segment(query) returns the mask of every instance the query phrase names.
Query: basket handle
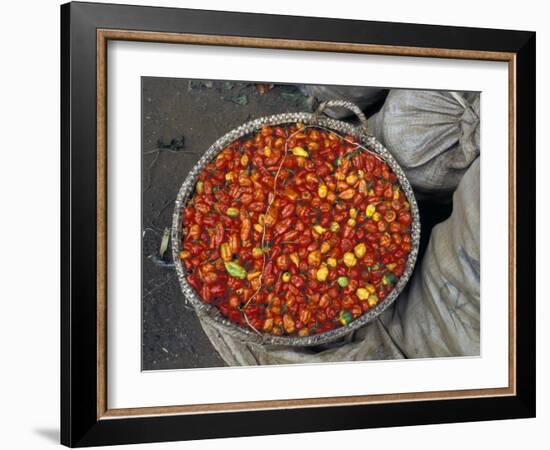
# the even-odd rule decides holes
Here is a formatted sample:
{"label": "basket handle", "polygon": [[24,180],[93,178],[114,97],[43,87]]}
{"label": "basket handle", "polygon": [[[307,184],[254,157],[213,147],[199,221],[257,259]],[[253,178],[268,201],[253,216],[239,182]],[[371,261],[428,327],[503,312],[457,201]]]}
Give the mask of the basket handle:
{"label": "basket handle", "polygon": [[365,133],[368,129],[368,123],[366,117],[359,107],[355,104],[351,102],[343,100],[328,100],[320,103],[315,113],[317,116],[323,113],[327,107],[341,107],[349,110],[353,112],[357,116],[361,123],[361,129],[362,127]]}

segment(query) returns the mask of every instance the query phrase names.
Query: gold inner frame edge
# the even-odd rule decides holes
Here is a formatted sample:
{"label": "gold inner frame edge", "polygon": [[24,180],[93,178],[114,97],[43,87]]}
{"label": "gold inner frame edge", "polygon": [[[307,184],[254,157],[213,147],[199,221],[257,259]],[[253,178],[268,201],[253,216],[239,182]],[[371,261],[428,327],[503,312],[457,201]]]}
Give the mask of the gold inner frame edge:
{"label": "gold inner frame edge", "polygon": [[[515,140],[516,118],[516,53],[452,49],[397,46],[317,41],[299,41],[295,40],[177,33],[167,33],[109,29],[98,29],[96,54],[97,64],[97,187],[97,275],[97,420],[113,419],[125,417],[185,414],[201,414],[226,412],[342,406],[410,401],[430,401],[469,398],[512,396],[516,394],[516,268],[515,255],[516,247],[515,224],[516,187],[515,170],[516,144]],[[190,405],[156,406],[133,408],[109,409],[107,403],[107,241],[107,201],[107,44],[109,40],[241,47],[390,55],[400,56],[482,60],[508,62],[509,82],[509,241],[509,334],[508,345],[509,367],[508,374],[509,382],[507,387],[497,388],[420,392],[391,394],[255,401]]]}

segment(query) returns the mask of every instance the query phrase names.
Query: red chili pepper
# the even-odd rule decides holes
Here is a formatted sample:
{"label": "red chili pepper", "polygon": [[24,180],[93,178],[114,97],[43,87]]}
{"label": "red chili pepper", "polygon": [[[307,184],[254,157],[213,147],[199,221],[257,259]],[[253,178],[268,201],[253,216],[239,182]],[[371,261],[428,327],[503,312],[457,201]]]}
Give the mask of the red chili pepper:
{"label": "red chili pepper", "polygon": [[215,247],[219,247],[223,242],[224,238],[224,230],[223,226],[221,222],[218,222],[215,227],[215,233],[212,240],[215,246]]}
{"label": "red chili pepper", "polygon": [[293,214],[295,210],[295,206],[293,203],[289,203],[284,207],[283,208],[281,212],[281,218],[285,219],[292,215]]}
{"label": "red chili pepper", "polygon": [[303,286],[304,282],[303,278],[301,276],[297,275],[293,275],[291,278],[290,282],[297,288],[301,288]]}
{"label": "red chili pepper", "polygon": [[282,234],[286,232],[292,224],[293,219],[291,218],[286,218],[288,219],[284,219],[275,225],[274,230],[276,234]]}
{"label": "red chili pepper", "polygon": [[296,230],[286,232],[283,236],[283,240],[286,241],[292,241],[296,239],[299,235],[299,232]]}
{"label": "red chili pepper", "polygon": [[248,207],[249,210],[255,212],[263,212],[266,208],[266,206],[261,202],[253,202],[255,203],[251,203]]}
{"label": "red chili pepper", "polygon": [[241,241],[248,241],[250,237],[251,226],[251,222],[250,219],[246,218],[242,220],[241,225],[240,235]]}

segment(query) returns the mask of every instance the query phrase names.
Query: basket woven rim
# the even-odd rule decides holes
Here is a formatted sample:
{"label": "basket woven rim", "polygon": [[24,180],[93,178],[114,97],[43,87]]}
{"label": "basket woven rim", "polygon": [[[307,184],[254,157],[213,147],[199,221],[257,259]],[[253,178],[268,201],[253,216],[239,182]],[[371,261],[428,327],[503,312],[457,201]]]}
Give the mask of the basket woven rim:
{"label": "basket woven rim", "polygon": [[[171,233],[172,255],[181,289],[185,298],[193,307],[199,316],[207,316],[219,325],[225,332],[233,337],[258,344],[299,347],[320,345],[337,340],[365,325],[373,320],[389,307],[397,298],[409,280],[417,260],[420,238],[420,217],[417,203],[411,186],[402,169],[390,152],[373,136],[367,133],[363,127],[351,125],[343,121],[312,113],[300,112],[271,115],[259,118],[248,122],[228,132],[212,144],[187,175],[178,192],[173,213]],[[299,122],[307,125],[324,127],[341,134],[351,135],[363,145],[383,159],[396,175],[409,204],[412,217],[411,228],[412,247],[407,259],[403,273],[392,290],[384,300],[345,326],[309,336],[275,336],[268,334],[259,334],[253,330],[242,327],[226,319],[216,307],[203,302],[197,292],[187,281],[186,270],[179,257],[182,241],[182,211],[194,193],[194,188],[199,175],[205,167],[210,162],[228,145],[238,139],[255,132],[265,125],[272,126],[288,125]]]}

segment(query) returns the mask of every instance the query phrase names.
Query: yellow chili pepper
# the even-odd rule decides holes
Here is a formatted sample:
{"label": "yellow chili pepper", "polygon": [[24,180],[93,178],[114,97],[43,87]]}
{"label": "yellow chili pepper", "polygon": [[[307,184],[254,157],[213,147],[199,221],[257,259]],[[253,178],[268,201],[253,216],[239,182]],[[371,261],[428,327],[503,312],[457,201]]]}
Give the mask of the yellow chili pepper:
{"label": "yellow chili pepper", "polygon": [[330,231],[335,233],[339,231],[340,230],[340,226],[338,222],[332,222],[329,226]]}
{"label": "yellow chili pepper", "polygon": [[365,255],[366,251],[366,247],[364,243],[358,243],[354,248],[354,253],[357,258],[361,258]]}
{"label": "yellow chili pepper", "polygon": [[258,223],[257,223],[252,226],[255,228],[253,229],[259,233],[262,233],[263,231],[263,227]]}
{"label": "yellow chili pepper", "polygon": [[371,204],[369,204],[366,209],[366,215],[368,218],[372,217],[375,213],[376,212],[376,208],[375,205]]}
{"label": "yellow chili pepper", "polygon": [[317,224],[313,226],[313,230],[318,234],[320,235],[326,232],[326,229],[320,225],[318,224]]}
{"label": "yellow chili pepper", "polygon": [[335,268],[337,265],[337,261],[336,259],[331,257],[332,258],[328,258],[326,262],[329,267]]}
{"label": "yellow chili pepper", "polygon": [[284,272],[282,276],[282,281],[286,283],[290,281],[291,275],[289,272]]}
{"label": "yellow chili pepper", "polygon": [[318,196],[321,198],[326,198],[328,191],[328,189],[326,185],[324,184],[320,184],[318,188]]}
{"label": "yellow chili pepper", "polygon": [[352,267],[356,265],[357,264],[357,260],[354,254],[350,252],[346,252],[343,257],[343,260],[344,264],[348,267]]}
{"label": "yellow chili pepper", "polygon": [[398,200],[400,195],[400,192],[399,187],[395,187],[394,190],[393,194],[393,198],[394,200]]}
{"label": "yellow chili pepper", "polygon": [[346,178],[345,174],[340,171],[336,171],[334,174],[334,176],[337,180],[341,181],[345,179]]}
{"label": "yellow chili pepper", "polygon": [[316,267],[317,266],[320,264],[321,258],[320,251],[316,250],[311,252],[310,252],[308,256],[308,263],[311,265]]}
{"label": "yellow chili pepper", "polygon": [[247,274],[247,279],[250,281],[254,279],[259,277],[261,274],[261,272],[260,271],[256,271]]}
{"label": "yellow chili pepper", "polygon": [[346,177],[346,183],[352,186],[356,183],[358,179],[357,175],[353,174],[351,174]]}
{"label": "yellow chili pepper", "polygon": [[264,224],[265,226],[265,214],[260,214],[258,217],[258,223],[263,226]]}
{"label": "yellow chili pepper", "polygon": [[256,290],[260,288],[261,284],[261,279],[258,277],[251,279],[250,281],[250,285],[253,290]]}
{"label": "yellow chili pepper", "polygon": [[307,158],[309,156],[308,152],[301,147],[294,147],[292,150],[293,155]]}
{"label": "yellow chili pepper", "polygon": [[356,296],[362,301],[367,300],[369,296],[369,293],[367,289],[363,288],[358,288],[356,291]]}
{"label": "yellow chili pepper", "polygon": [[222,243],[220,247],[220,255],[222,260],[226,262],[231,261],[232,259],[232,253],[230,247],[228,243]]}
{"label": "yellow chili pepper", "polygon": [[329,272],[329,271],[326,265],[322,265],[317,271],[316,276],[317,280],[323,282],[324,280],[325,282],[328,276]]}
{"label": "yellow chili pepper", "polygon": [[254,258],[258,258],[262,257],[263,253],[263,250],[261,248],[257,247],[255,247],[252,251],[252,255]]}
{"label": "yellow chili pepper", "polygon": [[349,214],[350,218],[355,219],[357,218],[357,209],[355,208],[351,208],[349,212]]}
{"label": "yellow chili pepper", "polygon": [[371,307],[376,306],[377,302],[378,304],[378,299],[377,295],[373,294],[370,294],[368,298],[368,305]]}
{"label": "yellow chili pepper", "polygon": [[327,253],[330,249],[331,247],[329,243],[325,241],[325,242],[322,243],[320,249],[321,253]]}
{"label": "yellow chili pepper", "polygon": [[263,325],[263,331],[268,332],[270,332],[273,328],[273,318],[266,318]]}
{"label": "yellow chili pepper", "polygon": [[189,258],[191,255],[192,254],[188,251],[182,250],[184,251],[180,251],[179,256],[179,258],[183,260]]}

